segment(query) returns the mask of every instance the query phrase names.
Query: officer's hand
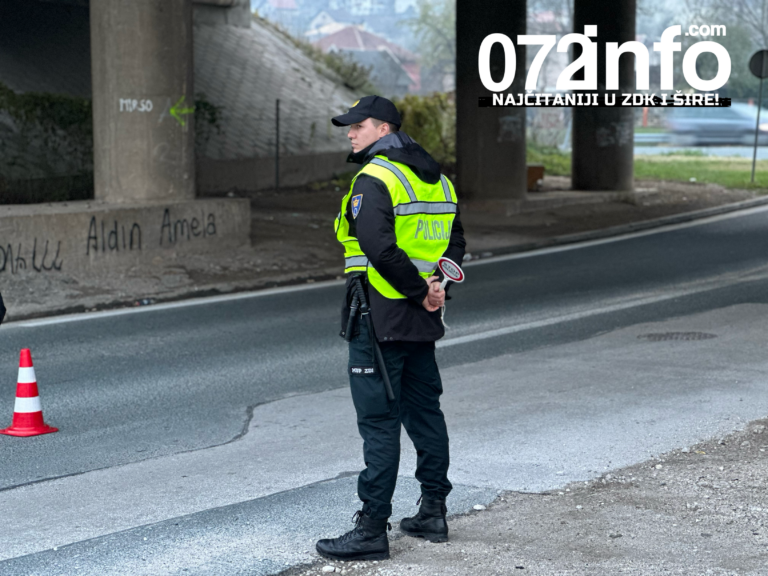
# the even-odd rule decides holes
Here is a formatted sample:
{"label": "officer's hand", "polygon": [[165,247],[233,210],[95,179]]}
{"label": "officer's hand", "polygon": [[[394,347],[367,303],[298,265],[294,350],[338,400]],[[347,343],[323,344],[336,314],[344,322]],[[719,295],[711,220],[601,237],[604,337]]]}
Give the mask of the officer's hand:
{"label": "officer's hand", "polygon": [[440,288],[439,278],[435,275],[425,279],[429,287],[429,291],[422,304],[430,312],[434,312],[444,305],[445,301],[445,291]]}

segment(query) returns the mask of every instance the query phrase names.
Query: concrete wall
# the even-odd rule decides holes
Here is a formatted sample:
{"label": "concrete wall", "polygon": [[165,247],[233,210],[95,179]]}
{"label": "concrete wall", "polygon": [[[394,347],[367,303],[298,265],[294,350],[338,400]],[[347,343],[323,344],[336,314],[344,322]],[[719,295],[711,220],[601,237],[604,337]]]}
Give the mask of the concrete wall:
{"label": "concrete wall", "polygon": [[[233,188],[244,190],[254,190],[273,189],[275,181],[275,159],[268,157],[228,160],[215,160],[201,157],[197,162],[197,184],[199,193],[203,194],[213,192],[229,190]],[[300,186],[309,182],[329,179],[332,175],[359,169],[359,165],[346,163],[347,151],[303,156],[289,156],[280,158],[280,187]]]}
{"label": "concrete wall", "polygon": [[111,205],[94,201],[0,207],[0,282],[18,280],[29,274],[95,275],[128,270],[133,266],[151,263],[159,257],[171,259],[183,253],[219,253],[248,244],[250,233],[250,207],[247,199],[199,199],[201,200],[135,205]]}

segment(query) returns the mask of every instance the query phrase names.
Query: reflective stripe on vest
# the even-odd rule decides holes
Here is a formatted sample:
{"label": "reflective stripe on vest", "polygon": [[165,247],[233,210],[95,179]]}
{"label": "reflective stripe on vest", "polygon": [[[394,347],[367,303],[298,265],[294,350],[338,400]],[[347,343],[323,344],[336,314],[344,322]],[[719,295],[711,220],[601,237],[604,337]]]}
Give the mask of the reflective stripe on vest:
{"label": "reflective stripe on vest", "polygon": [[419,201],[405,204],[400,204],[394,207],[395,215],[433,214],[456,214],[456,204],[447,202],[417,202]]}
{"label": "reflective stripe on vest", "polygon": [[374,157],[369,163],[386,168],[395,174],[405,189],[411,201],[412,202],[416,202],[417,198],[413,189],[407,178],[400,169],[390,162]]}
{"label": "reflective stripe on vest", "polygon": [[398,247],[404,251],[422,278],[427,278],[435,272],[437,260],[448,247],[451,231],[457,210],[456,198],[451,182],[444,176],[440,175],[440,181],[432,184],[423,181],[406,165],[380,157],[375,157],[360,170],[353,180],[349,191],[342,200],[340,212],[335,223],[336,236],[345,248],[345,273],[365,272],[369,282],[382,296],[391,299],[403,299],[407,297],[397,291],[372,265],[360,248],[357,238],[349,234],[348,205],[354,193],[356,179],[363,174],[377,179],[386,187],[391,197],[393,211],[395,218],[395,234]]}
{"label": "reflective stripe on vest", "polygon": [[368,267],[368,261],[367,257],[363,256],[354,256],[350,257],[345,257],[345,269],[356,267]]}
{"label": "reflective stripe on vest", "polygon": [[[354,256],[345,258],[345,269],[361,267],[366,267],[370,264],[366,256]],[[410,261],[415,265],[419,272],[430,273],[434,272],[437,266],[437,262],[433,262],[411,258]]]}
{"label": "reflective stripe on vest", "polygon": [[446,202],[452,202],[452,197],[449,185],[445,176],[441,174],[440,179],[441,177],[441,182],[446,199]]}
{"label": "reflective stripe on vest", "polygon": [[437,266],[437,262],[432,262],[411,258],[410,261],[416,266],[420,273],[426,273],[430,274],[436,270]]}

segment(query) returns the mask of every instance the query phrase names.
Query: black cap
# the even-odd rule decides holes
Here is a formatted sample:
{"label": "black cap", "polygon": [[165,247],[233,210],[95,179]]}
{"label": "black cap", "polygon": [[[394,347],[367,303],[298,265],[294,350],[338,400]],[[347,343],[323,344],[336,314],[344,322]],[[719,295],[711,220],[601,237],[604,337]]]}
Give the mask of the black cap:
{"label": "black cap", "polygon": [[389,100],[379,96],[374,95],[363,97],[352,105],[347,113],[333,118],[332,119],[333,124],[337,126],[346,126],[363,121],[368,118],[372,118],[393,124],[400,128],[401,124],[401,119],[398,111],[394,104]]}

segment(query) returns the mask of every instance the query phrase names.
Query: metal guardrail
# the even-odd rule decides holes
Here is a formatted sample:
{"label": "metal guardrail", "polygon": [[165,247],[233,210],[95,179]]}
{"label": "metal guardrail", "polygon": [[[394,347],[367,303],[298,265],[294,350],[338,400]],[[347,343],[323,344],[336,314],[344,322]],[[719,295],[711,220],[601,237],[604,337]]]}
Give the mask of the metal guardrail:
{"label": "metal guardrail", "polygon": [[670,140],[670,134],[667,132],[643,133],[639,133],[635,132],[634,137],[634,144],[667,144]]}

